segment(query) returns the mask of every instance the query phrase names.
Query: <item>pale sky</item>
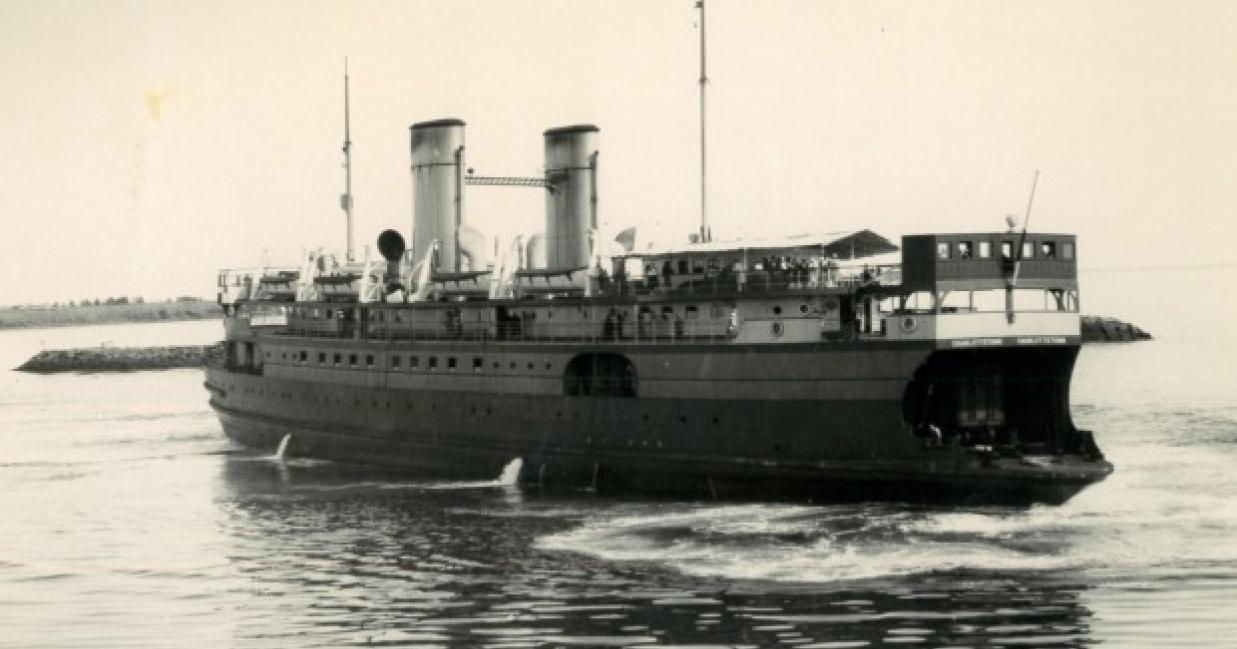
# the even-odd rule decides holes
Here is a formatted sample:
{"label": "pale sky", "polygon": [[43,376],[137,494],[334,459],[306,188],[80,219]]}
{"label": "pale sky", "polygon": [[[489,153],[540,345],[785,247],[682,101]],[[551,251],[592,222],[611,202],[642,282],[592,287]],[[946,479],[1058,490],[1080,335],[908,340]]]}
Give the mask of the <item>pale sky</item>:
{"label": "pale sky", "polygon": [[[293,263],[305,248],[342,247],[342,64],[347,55],[351,69],[357,241],[370,244],[386,226],[408,233],[411,222],[408,125],[449,116],[467,121],[467,163],[482,174],[540,176],[544,128],[587,122],[600,126],[600,212],[610,229],[635,225],[667,244],[696,229],[698,217],[697,16],[691,0],[376,2],[0,2],[0,122],[3,234],[0,304],[132,295],[155,299],[182,294],[212,296],[216,268],[258,265],[265,248],[274,262]],[[1237,2],[866,2],[709,0],[710,211],[718,240],[866,227],[891,237],[913,232],[1002,229],[1004,214],[1023,212],[1033,171],[1042,170],[1031,230],[1078,232],[1081,265],[1095,269],[1237,262]],[[467,220],[480,230],[503,236],[542,228],[544,196],[533,189],[469,188]]]}

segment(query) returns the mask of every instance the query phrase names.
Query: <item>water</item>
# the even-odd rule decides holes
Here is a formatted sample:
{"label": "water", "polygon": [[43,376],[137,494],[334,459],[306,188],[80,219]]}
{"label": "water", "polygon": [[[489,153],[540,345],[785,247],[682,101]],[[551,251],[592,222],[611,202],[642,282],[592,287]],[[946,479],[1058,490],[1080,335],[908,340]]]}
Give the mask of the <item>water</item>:
{"label": "water", "polygon": [[[1231,607],[1237,593],[1237,370],[1236,340],[1159,331],[1156,343],[1086,347],[1072,396],[1077,422],[1095,431],[1118,472],[1061,508],[955,508],[876,504],[835,506],[724,504],[542,496],[513,489],[509,480],[469,483],[420,482],[296,457],[294,438],[284,458],[241,452],[222,437],[197,371],[31,376],[5,371],[0,382],[0,647],[342,647],[619,647],[623,646],[928,647],[1234,646],[1237,630]],[[207,343],[220,333],[216,323],[179,323],[0,332],[0,363],[12,367],[41,346]]]}

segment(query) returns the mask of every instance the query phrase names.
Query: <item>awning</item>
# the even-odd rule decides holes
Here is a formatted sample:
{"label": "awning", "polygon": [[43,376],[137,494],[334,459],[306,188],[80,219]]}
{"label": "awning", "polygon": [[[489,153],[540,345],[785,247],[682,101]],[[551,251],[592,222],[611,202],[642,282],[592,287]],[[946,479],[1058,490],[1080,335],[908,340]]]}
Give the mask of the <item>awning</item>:
{"label": "awning", "polygon": [[771,254],[801,256],[835,256],[839,259],[855,259],[899,251],[899,247],[884,237],[866,229],[861,230],[801,235],[774,239],[727,241],[717,241],[706,243],[689,243],[658,249],[630,253],[621,256],[628,258],[660,258],[674,256],[712,256],[730,252],[738,254],[757,255]]}

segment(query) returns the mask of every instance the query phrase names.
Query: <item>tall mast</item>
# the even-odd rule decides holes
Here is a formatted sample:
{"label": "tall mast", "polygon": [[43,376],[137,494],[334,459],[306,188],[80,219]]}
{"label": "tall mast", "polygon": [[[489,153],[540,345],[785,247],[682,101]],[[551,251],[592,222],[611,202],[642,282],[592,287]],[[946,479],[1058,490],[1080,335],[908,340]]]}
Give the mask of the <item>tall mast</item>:
{"label": "tall mast", "polygon": [[700,118],[700,213],[701,220],[700,229],[700,241],[706,243],[711,241],[711,230],[708,219],[707,207],[706,124],[706,88],[708,81],[706,63],[706,31],[705,0],[697,0],[695,7],[700,10],[699,24],[700,28],[700,69],[699,84]]}
{"label": "tall mast", "polygon": [[353,227],[353,199],[351,191],[351,155],[350,122],[349,80],[347,58],[345,58],[345,73],[344,77],[345,105],[344,141],[342,149],[344,156],[345,184],[345,190],[341,197],[341,206],[346,216],[346,260],[350,263],[354,261]]}

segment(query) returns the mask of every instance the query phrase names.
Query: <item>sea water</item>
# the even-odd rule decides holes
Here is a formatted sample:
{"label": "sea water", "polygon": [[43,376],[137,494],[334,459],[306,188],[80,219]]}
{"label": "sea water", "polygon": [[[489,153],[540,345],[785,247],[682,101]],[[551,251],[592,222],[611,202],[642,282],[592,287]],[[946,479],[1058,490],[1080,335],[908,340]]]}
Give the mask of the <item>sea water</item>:
{"label": "sea water", "polygon": [[[239,450],[223,438],[198,370],[56,375],[0,374],[0,647],[510,647],[741,646],[764,647],[1084,647],[1237,647],[1237,357],[1237,336],[1195,318],[1155,320],[1139,321],[1159,336],[1156,342],[1086,346],[1081,354],[1072,396],[1076,423],[1092,430],[1118,471],[1061,507],[929,507],[879,503],[836,505],[747,504],[537,495],[500,480],[464,483],[425,482],[296,457],[294,439],[282,458]],[[205,343],[220,336],[218,322],[0,331],[0,362],[12,368],[41,347]]]}

